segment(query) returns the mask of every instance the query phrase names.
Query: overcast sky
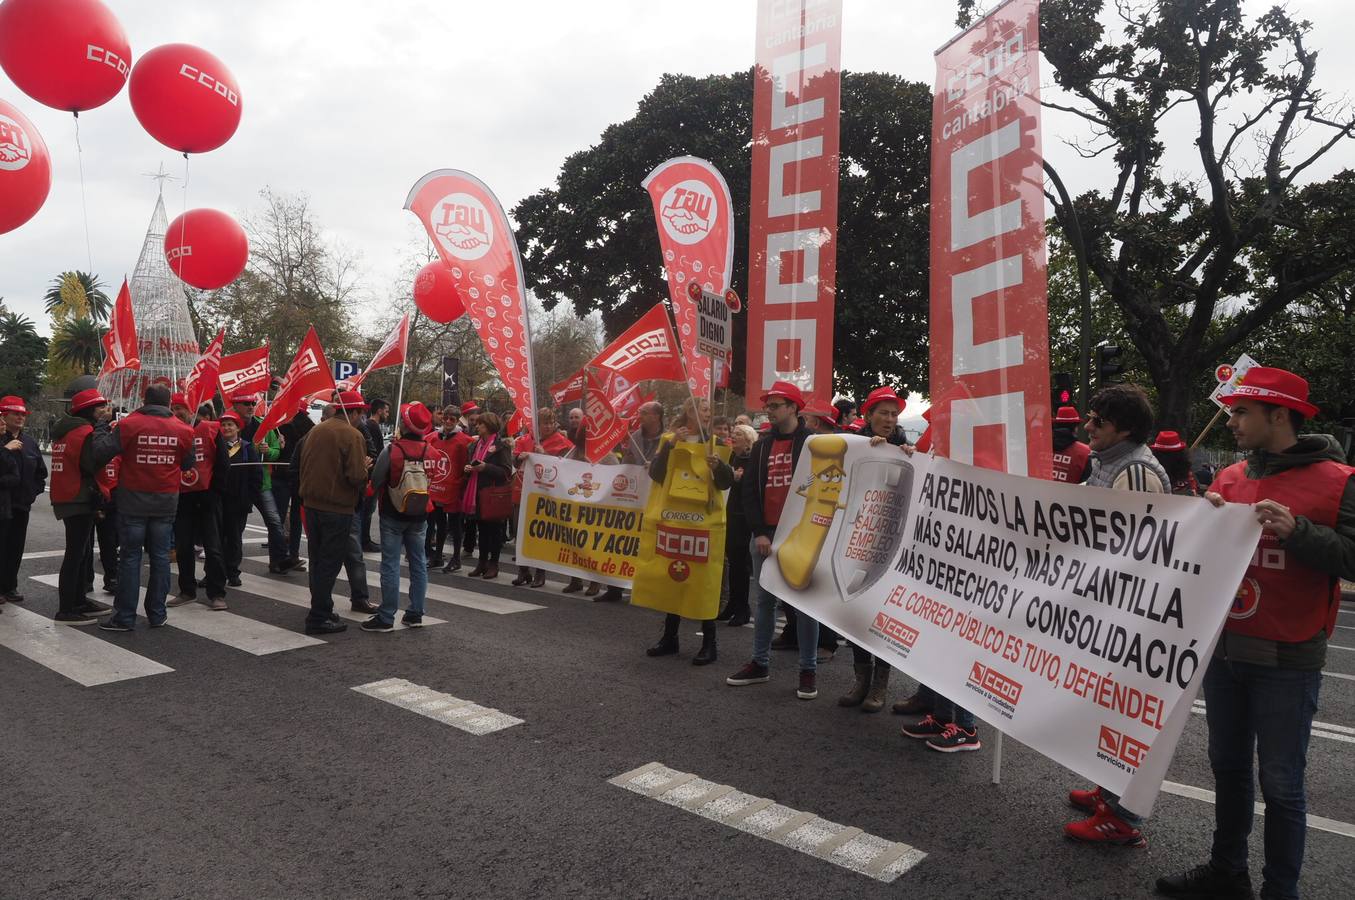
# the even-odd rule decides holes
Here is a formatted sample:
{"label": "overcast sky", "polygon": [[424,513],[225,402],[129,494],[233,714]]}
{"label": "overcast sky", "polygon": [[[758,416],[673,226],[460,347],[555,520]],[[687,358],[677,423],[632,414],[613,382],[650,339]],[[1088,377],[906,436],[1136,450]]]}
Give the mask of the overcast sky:
{"label": "overcast sky", "polygon": [[[316,218],[329,233],[360,255],[368,314],[389,298],[400,258],[422,234],[415,217],[401,208],[407,191],[423,173],[439,167],[463,168],[485,180],[507,207],[552,182],[565,155],[595,143],[606,125],[626,119],[663,72],[703,75],[743,70],[753,63],[755,0],[687,0],[680,4],[647,0],[502,0],[495,2],[392,0],[177,0],[105,0],[119,17],[136,56],[162,43],[192,42],[216,54],[231,68],[241,86],[244,114],[240,130],[224,148],[192,158],[187,205],[217,207],[239,216],[255,205],[260,188],[310,194]],[[144,134],[131,112],[125,88],[117,98],[80,118],[94,270],[112,290],[133,269],[155,198],[155,183],[141,175],[162,165],[182,177],[185,161]],[[87,266],[72,118],[29,100],[0,71],[0,96],[20,107],[40,129],[54,158],[54,186],[44,208],[27,225],[0,237],[0,298],[48,331],[40,297],[56,272]],[[954,0],[845,0],[842,64],[849,70],[878,70],[933,83],[932,52],[954,35]],[[1291,11],[1316,23],[1311,43],[1322,51],[1318,81],[1336,93],[1355,83],[1355,23],[1348,0],[1290,0]],[[1076,161],[1059,139],[1080,134],[1076,120],[1045,115],[1045,150],[1076,194],[1104,175]],[[1355,142],[1348,142],[1311,176],[1319,178],[1355,164]],[[171,219],[185,208],[181,181],[167,187],[166,202]],[[1172,160],[1191,172],[1190,137],[1176,141]],[[1270,7],[1270,0],[1250,4],[1254,13]],[[730,122],[728,127],[747,131],[749,122]]]}

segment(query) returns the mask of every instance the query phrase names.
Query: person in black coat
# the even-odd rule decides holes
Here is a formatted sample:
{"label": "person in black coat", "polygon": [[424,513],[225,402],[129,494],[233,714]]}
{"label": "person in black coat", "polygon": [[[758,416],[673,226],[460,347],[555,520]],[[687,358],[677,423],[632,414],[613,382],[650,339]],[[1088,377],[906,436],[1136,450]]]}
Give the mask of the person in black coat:
{"label": "person in black coat", "polygon": [[722,614],[728,626],[739,627],[749,623],[751,616],[749,602],[750,580],[750,561],[748,547],[751,538],[741,498],[741,481],[744,473],[751,465],[751,447],[757,440],[757,432],[750,425],[735,425],[732,430],[733,451],[729,464],[734,474],[734,484],[728,495],[726,506],[727,534],[725,546],[729,588],[729,600]]}
{"label": "person in black coat", "polygon": [[243,554],[243,533],[256,493],[262,489],[262,469],[256,447],[241,438],[241,419],[235,412],[226,412],[221,419],[221,437],[226,459],[219,461],[213,480],[213,490],[220,483],[221,495],[223,556],[228,577],[227,584],[234,587],[241,586],[240,571]]}
{"label": "person in black coat", "polygon": [[465,515],[476,519],[479,536],[479,555],[476,567],[468,573],[470,577],[497,578],[500,552],[505,539],[505,519],[486,518],[485,489],[507,485],[513,472],[509,447],[503,438],[501,420],[495,413],[484,412],[478,417],[476,425],[477,440],[468,447],[468,462],[464,470],[469,477],[462,508]]}
{"label": "person in black coat", "polygon": [[3,452],[11,455],[18,470],[18,482],[6,492],[10,510],[9,517],[0,521],[0,602],[23,603],[24,597],[18,590],[18,574],[25,547],[30,511],[34,500],[44,492],[48,471],[40,449],[34,439],[23,430],[29,413],[22,398],[15,396],[0,397],[0,415],[3,419],[3,433],[0,437]]}

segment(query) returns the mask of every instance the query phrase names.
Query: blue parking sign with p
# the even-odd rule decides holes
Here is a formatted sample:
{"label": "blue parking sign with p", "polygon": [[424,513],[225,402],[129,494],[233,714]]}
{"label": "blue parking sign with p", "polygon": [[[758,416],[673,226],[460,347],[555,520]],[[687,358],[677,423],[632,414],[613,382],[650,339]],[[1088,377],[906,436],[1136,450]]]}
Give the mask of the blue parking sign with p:
{"label": "blue parking sign with p", "polygon": [[354,361],[337,359],[332,362],[333,370],[333,374],[336,381],[340,381],[351,378],[357,375],[362,371],[360,366]]}

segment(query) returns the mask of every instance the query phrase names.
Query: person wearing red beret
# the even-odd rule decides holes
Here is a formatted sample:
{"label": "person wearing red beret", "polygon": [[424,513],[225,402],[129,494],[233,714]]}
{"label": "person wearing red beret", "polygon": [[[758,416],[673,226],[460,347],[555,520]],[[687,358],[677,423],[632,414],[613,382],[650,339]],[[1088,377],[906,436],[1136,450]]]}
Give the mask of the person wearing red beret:
{"label": "person wearing red beret", "polygon": [[1248,458],[1221,471],[1205,497],[1217,507],[1226,502],[1249,504],[1263,531],[1203,679],[1210,763],[1215,782],[1215,819],[1210,860],[1186,872],[1156,880],[1157,892],[1173,897],[1251,897],[1248,863],[1250,834],[1257,820],[1253,787],[1258,778],[1264,803],[1264,856],[1262,897],[1297,898],[1307,830],[1305,786],[1306,756],[1327,653],[1340,605],[1340,579],[1355,579],[1355,469],[1347,465],[1340,444],[1329,434],[1301,434],[1305,421],[1320,411],[1310,400],[1307,380],[1279,368],[1254,367],[1224,401],[1229,406],[1228,428]]}
{"label": "person wearing red beret", "polygon": [[31,508],[34,501],[44,490],[48,469],[36,441],[24,429],[29,412],[22,398],[11,395],[0,398],[0,416],[3,420],[3,432],[0,436],[0,443],[18,470],[18,480],[6,493],[9,509],[9,516],[0,520],[0,602],[23,603],[25,597],[18,591],[18,574],[24,552]]}
{"label": "person wearing red beret", "polygon": [[1053,480],[1065,483],[1083,483],[1091,473],[1091,447],[1076,438],[1076,429],[1082,419],[1074,406],[1059,406],[1053,421],[1052,433],[1053,449],[1052,460]]}
{"label": "person wearing red beret", "polygon": [[1164,430],[1159,432],[1154,442],[1149,448],[1167,473],[1171,486],[1171,493],[1184,496],[1200,496],[1200,489],[1191,468],[1190,452],[1177,431]]}

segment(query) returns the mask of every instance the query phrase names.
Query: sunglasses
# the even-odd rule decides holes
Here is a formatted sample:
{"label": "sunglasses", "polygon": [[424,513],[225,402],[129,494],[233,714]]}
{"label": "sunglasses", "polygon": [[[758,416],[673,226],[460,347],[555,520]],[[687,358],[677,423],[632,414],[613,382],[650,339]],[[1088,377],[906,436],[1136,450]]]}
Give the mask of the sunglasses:
{"label": "sunglasses", "polygon": [[764,409],[772,411],[787,407],[793,405],[788,401],[769,401],[764,404]]}

